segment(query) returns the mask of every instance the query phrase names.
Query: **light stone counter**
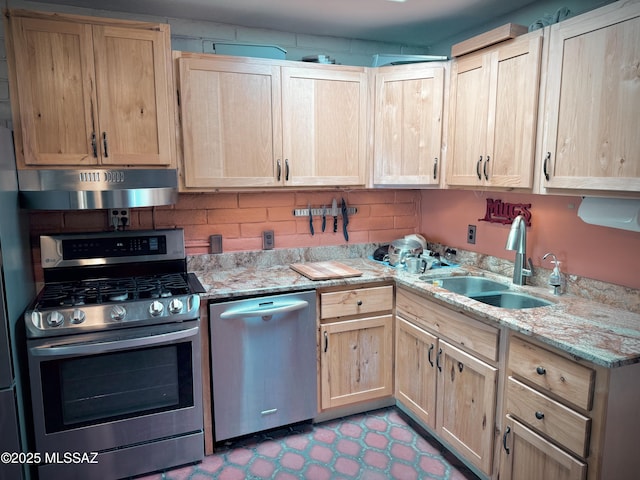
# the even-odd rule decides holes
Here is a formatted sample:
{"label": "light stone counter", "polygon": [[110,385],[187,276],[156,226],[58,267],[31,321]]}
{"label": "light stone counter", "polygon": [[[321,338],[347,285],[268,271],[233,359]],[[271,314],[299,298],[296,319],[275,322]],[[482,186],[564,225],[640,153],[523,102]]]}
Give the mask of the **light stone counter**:
{"label": "light stone counter", "polygon": [[[202,300],[220,301],[247,296],[265,295],[337,286],[347,286],[380,281],[395,281],[398,286],[407,287],[436,301],[485,322],[504,326],[598,365],[611,368],[640,362],[640,314],[573,295],[553,296],[548,287],[512,285],[511,278],[469,265],[428,270],[425,281],[420,279],[421,275],[410,274],[402,269],[390,268],[366,258],[375,249],[373,244],[352,247],[322,247],[318,249],[294,249],[272,253],[269,259],[257,252],[221,256],[205,255],[189,258],[188,269],[196,274],[206,290]],[[554,302],[552,306],[515,310],[490,306],[435,286],[429,279],[434,277],[461,274],[482,275],[509,285],[512,290],[525,292]],[[363,276],[338,280],[312,281],[290,269],[288,265],[294,262],[336,260],[363,272]]]}

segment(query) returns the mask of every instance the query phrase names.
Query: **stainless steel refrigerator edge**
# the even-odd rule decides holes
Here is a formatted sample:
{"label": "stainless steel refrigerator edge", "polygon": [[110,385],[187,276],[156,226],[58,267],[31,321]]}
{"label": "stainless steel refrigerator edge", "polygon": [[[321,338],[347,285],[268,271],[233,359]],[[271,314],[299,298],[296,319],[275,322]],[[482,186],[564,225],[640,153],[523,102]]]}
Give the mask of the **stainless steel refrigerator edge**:
{"label": "stainless steel refrigerator edge", "polygon": [[[24,400],[24,394],[20,380],[21,372],[20,352],[25,348],[22,314],[35,295],[30,248],[27,212],[19,209],[17,176],[14,155],[12,134],[9,129],[0,126],[0,433],[0,452],[18,453],[27,451]],[[28,477],[29,473],[20,463],[4,463],[0,464],[0,480],[13,480]]]}

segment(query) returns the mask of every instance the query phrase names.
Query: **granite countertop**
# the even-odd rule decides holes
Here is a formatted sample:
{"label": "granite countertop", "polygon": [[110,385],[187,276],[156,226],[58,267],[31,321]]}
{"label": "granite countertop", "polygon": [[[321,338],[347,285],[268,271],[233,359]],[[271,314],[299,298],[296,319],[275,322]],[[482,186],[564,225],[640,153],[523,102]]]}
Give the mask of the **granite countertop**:
{"label": "granite countertop", "polygon": [[[362,276],[337,280],[313,281],[299,274],[286,265],[208,269],[204,263],[195,273],[207,291],[202,296],[203,300],[219,301],[248,296],[265,295],[337,286],[347,286],[380,281],[395,281],[398,286],[406,287],[485,322],[506,327],[598,365],[609,368],[617,367],[640,362],[640,315],[573,295],[553,296],[549,288],[513,285],[510,278],[467,265],[456,267],[441,268],[427,271],[426,280],[420,280],[421,275],[411,274],[402,269],[394,269],[365,258],[345,258],[337,261],[363,272]],[[505,309],[488,305],[440,288],[428,280],[437,276],[464,274],[481,275],[508,284],[512,290],[525,292],[553,302],[551,306],[518,310]]]}

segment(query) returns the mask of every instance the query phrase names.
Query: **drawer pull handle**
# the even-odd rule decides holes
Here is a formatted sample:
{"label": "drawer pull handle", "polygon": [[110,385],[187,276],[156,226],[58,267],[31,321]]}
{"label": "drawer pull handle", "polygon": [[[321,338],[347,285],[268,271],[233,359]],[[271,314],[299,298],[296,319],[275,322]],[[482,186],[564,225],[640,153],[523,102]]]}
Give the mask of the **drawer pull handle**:
{"label": "drawer pull handle", "polygon": [[510,427],[507,426],[505,432],[503,436],[503,447],[507,455],[508,454],[510,453],[510,449],[507,446],[507,438],[511,430]]}
{"label": "drawer pull handle", "polygon": [[546,369],[544,367],[540,366],[539,365],[536,369],[536,373],[539,375],[545,375],[546,373]]}
{"label": "drawer pull handle", "polygon": [[357,303],[358,306],[362,306],[363,302],[362,300],[358,300]]}
{"label": "drawer pull handle", "polygon": [[324,351],[326,353],[328,349],[328,335],[327,331],[324,331],[324,338],[325,342]]}
{"label": "drawer pull handle", "polygon": [[464,366],[462,362],[458,362],[458,368],[460,373],[462,373]]}
{"label": "drawer pull handle", "polygon": [[428,361],[432,368],[434,365],[434,364],[431,357],[432,351],[433,351],[435,347],[434,344],[431,344],[429,349],[428,352]]}
{"label": "drawer pull handle", "polygon": [[538,420],[542,420],[544,417],[544,413],[539,411],[537,411],[535,412],[535,416]]}

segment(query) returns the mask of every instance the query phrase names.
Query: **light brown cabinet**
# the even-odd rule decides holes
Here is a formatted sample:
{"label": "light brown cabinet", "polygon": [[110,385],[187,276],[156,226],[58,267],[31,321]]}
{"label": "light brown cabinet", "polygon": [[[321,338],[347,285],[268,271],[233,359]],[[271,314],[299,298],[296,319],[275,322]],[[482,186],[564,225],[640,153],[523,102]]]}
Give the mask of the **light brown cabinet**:
{"label": "light brown cabinet", "polygon": [[398,401],[459,454],[485,474],[491,475],[493,464],[493,450],[498,371],[497,367],[487,362],[495,363],[498,357],[499,331],[495,328],[476,321],[440,306],[410,291],[398,288],[396,300],[396,358],[395,373],[396,377],[395,394]]}
{"label": "light brown cabinet", "polygon": [[505,434],[509,441],[509,447],[505,439],[503,459],[500,470],[500,478],[512,480],[585,480],[587,468],[585,463],[575,458],[508,415],[505,422]]}
{"label": "light brown cabinet", "polygon": [[177,56],[182,148],[182,189],[190,191],[205,191],[219,188],[356,186],[365,184],[366,172],[367,81],[364,69],[357,67],[325,66],[312,65],[301,67],[291,62],[183,53]]}
{"label": "light brown cabinet", "polygon": [[544,192],[578,191],[640,192],[640,139],[637,121],[640,108],[640,90],[638,86],[638,59],[640,55],[640,2],[617,2],[551,26],[549,36],[549,54],[544,117],[545,130],[540,155],[540,189]]}
{"label": "light brown cabinet", "polygon": [[429,64],[415,64],[413,65],[382,67],[375,70],[374,129],[374,175],[373,184],[380,186],[415,186],[438,185],[441,176],[443,113],[446,66]]}
{"label": "light brown cabinet", "polygon": [[571,357],[566,354],[511,334],[509,342],[503,413],[503,431],[500,467],[500,478],[519,480],[592,480],[610,478],[634,478],[640,465],[634,444],[640,420],[635,403],[640,393],[638,382],[640,364],[610,369],[605,369]]}
{"label": "light brown cabinet", "polygon": [[491,187],[529,189],[533,188],[533,182],[540,71],[542,51],[542,31],[536,31],[452,60],[448,153],[446,181],[447,186],[476,187]]}
{"label": "light brown cabinet", "polygon": [[393,392],[393,295],[393,287],[389,285],[320,293],[320,326],[319,330],[320,364],[320,404],[322,410],[391,396]]}
{"label": "light brown cabinet", "polygon": [[175,163],[175,134],[172,109],[170,109],[171,87],[170,38],[168,25],[20,11],[10,11],[8,23],[10,47],[7,52],[11,69],[11,97],[16,139],[18,167],[99,166],[129,166],[152,165],[167,166]]}

